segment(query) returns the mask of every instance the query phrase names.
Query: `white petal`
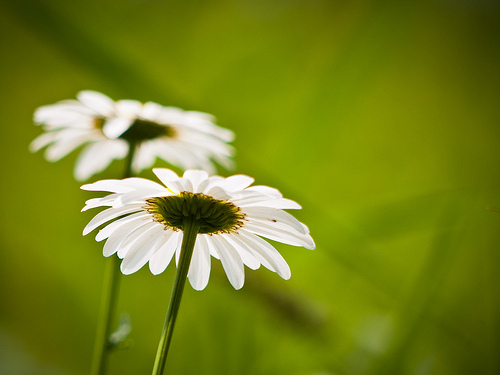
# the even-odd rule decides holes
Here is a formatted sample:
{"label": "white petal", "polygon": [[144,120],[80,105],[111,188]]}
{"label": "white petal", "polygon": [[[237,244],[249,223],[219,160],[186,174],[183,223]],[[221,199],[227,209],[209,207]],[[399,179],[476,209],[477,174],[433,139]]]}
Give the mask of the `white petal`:
{"label": "white petal", "polygon": [[230,145],[223,142],[219,139],[210,135],[204,134],[197,131],[188,131],[184,130],[179,133],[177,139],[181,139],[185,142],[189,144],[194,151],[200,151],[208,155],[217,155],[232,156],[235,152],[234,148]]}
{"label": "white petal", "polygon": [[[211,239],[214,236],[209,236],[208,234],[208,237],[205,237],[208,248],[211,256],[218,260],[220,260],[220,257]],[[206,236],[205,234],[204,236]]]}
{"label": "white petal", "polygon": [[151,121],[155,122],[159,122],[159,116],[160,116],[162,112],[164,107],[163,106],[153,102],[145,102],[140,112],[141,117],[142,117]]}
{"label": "white petal", "polygon": [[[148,219],[150,220],[151,218],[149,214],[145,212],[137,212],[139,213],[132,214],[117,220],[109,224],[102,229],[97,234],[95,238],[97,242],[99,242],[107,238],[116,230],[120,227],[132,221],[138,219],[142,219],[145,223]],[[139,221],[135,222],[139,224]]]}
{"label": "white petal", "polygon": [[243,242],[239,238],[239,234],[222,234],[223,237],[233,246],[240,256],[244,264],[251,269],[255,270],[259,268],[261,263],[260,258],[259,260],[254,256],[254,252]]}
{"label": "white petal", "polygon": [[135,204],[124,207],[116,208],[110,208],[103,211],[97,214],[87,225],[84,229],[83,235],[90,233],[90,232],[106,222],[122,215],[129,213],[136,212],[141,210],[141,204]]}
{"label": "white petal", "polygon": [[142,142],[137,146],[132,165],[132,168],[135,173],[138,173],[144,169],[148,169],[153,166],[156,160],[156,153],[154,152],[154,148],[150,147],[152,142],[147,140]]}
{"label": "white petal", "polygon": [[280,191],[279,190],[268,186],[261,185],[257,185],[255,186],[251,186],[244,190],[248,191],[257,192],[261,194],[267,195],[271,197],[277,198],[281,198],[283,197]]}
{"label": "white petal", "polygon": [[131,178],[126,178],[121,180],[115,179],[110,179],[100,180],[94,183],[81,186],[81,189],[89,191],[107,191],[117,193],[125,193],[130,192],[134,190],[141,189],[155,189],[158,191],[164,191],[165,189],[163,186],[155,182],[143,178],[133,177]]}
{"label": "white petal", "polygon": [[29,146],[29,151],[31,152],[35,152],[46,146],[54,141],[56,137],[56,131],[50,131],[52,132],[47,132],[43,133],[32,141]]}
{"label": "white petal", "polygon": [[193,186],[190,180],[186,178],[181,178],[180,180],[176,182],[178,185],[180,190],[183,191],[193,192]]}
{"label": "white petal", "polygon": [[42,106],[36,109],[34,113],[33,119],[35,123],[44,123],[56,126],[65,124],[69,125],[71,122],[85,119],[90,120],[95,117],[95,112],[91,110],[81,103],[75,100],[76,101],[60,102],[55,104]]}
{"label": "white petal", "polygon": [[157,229],[161,226],[157,223],[152,221],[146,221],[145,224],[141,224],[127,234],[120,244],[119,243],[117,254],[119,258],[125,258],[130,250],[133,249],[136,242],[138,240],[151,230]]}
{"label": "white petal", "polygon": [[157,139],[157,142],[152,142],[147,145],[153,150],[152,152],[162,159],[173,165],[178,166],[185,170],[196,167],[191,161],[191,156],[181,147],[177,143],[177,141],[173,141],[168,138]]}
{"label": "white petal", "polygon": [[105,136],[111,139],[116,139],[131,127],[132,123],[131,119],[126,118],[118,117],[114,117],[106,121],[104,125],[102,130]]}
{"label": "white petal", "polygon": [[85,184],[80,187],[82,190],[93,191],[104,191],[116,193],[122,193],[127,192],[133,190],[130,186],[123,184],[123,180],[111,179],[107,179],[103,180],[100,180],[90,184]]}
{"label": "white petal", "polygon": [[144,204],[146,199],[149,198],[155,197],[173,195],[164,188],[162,193],[157,190],[146,189],[142,189],[138,190],[120,194],[120,195],[114,202],[113,206],[118,207],[129,204],[134,203],[140,203]]}
{"label": "white petal", "polygon": [[126,237],[136,230],[141,230],[145,226],[151,224],[151,220],[147,218],[136,218],[129,222],[118,227],[110,234],[104,245],[103,250],[103,255],[106,257],[110,256],[122,248],[120,246]]}
{"label": "white petal", "polygon": [[113,141],[97,142],[86,147],[79,156],[76,162],[74,173],[76,179],[80,181],[86,180],[93,175],[102,171],[107,168],[114,159],[119,159],[124,158],[128,150],[128,145],[120,140]]}
{"label": "white petal", "polygon": [[[231,157],[223,155],[219,155],[217,154],[212,156],[215,162],[216,162],[226,169],[229,170],[233,170],[236,168],[236,164],[232,158],[231,160]],[[230,153],[234,155],[234,152]]]}
{"label": "white petal", "polygon": [[238,290],[243,286],[244,282],[244,272],[243,263],[239,255],[225,239],[218,235],[214,235],[207,239],[207,240],[212,242],[218,253],[220,257],[221,262],[224,269],[230,282],[234,288]]}
{"label": "white petal", "polygon": [[84,206],[81,211],[83,212],[93,208],[105,206],[113,206],[113,202],[116,200],[119,195],[117,194],[111,194],[102,198],[93,198],[86,201]]}
{"label": "white petal", "polygon": [[229,192],[235,191],[242,190],[246,188],[251,185],[254,181],[255,180],[251,177],[244,175],[233,175],[220,182],[220,186],[221,186],[227,191],[231,191]]}
{"label": "white petal", "polygon": [[73,136],[64,138],[55,142],[52,145],[48,146],[45,152],[45,158],[49,161],[54,162],[59,160],[67,155],[77,148],[88,142],[93,137],[82,136],[79,134],[74,134]]}
{"label": "white petal", "polygon": [[120,267],[123,274],[127,275],[136,272],[149,261],[151,257],[162,243],[159,241],[163,238],[160,235],[164,230],[161,225],[157,225],[135,240],[123,260]]}
{"label": "white petal", "polygon": [[186,172],[185,170],[183,177],[188,179],[191,181],[192,185],[193,192],[196,193],[200,192],[198,188],[201,182],[208,179],[208,175],[205,171],[199,170],[187,170]]}
{"label": "white petal", "polygon": [[270,244],[268,242],[257,236],[244,230],[240,230],[239,233],[240,239],[248,245],[252,250],[266,261],[261,263],[267,268],[278,273],[283,279],[289,279],[291,274],[290,268],[284,259],[278,251]]}
{"label": "white petal", "polygon": [[130,187],[134,189],[155,189],[159,191],[163,191],[166,189],[162,185],[150,180],[143,178],[136,177],[132,177],[130,178],[126,178],[122,180],[121,180],[124,185]]}
{"label": "white petal", "polygon": [[181,245],[182,237],[182,232],[178,231],[166,230],[164,236],[164,243],[156,252],[151,258],[149,262],[149,267],[152,274],[157,275],[163,272],[167,267],[171,261],[174,254]]}
{"label": "white petal", "polygon": [[285,232],[289,233],[294,236],[301,235],[305,235],[305,238],[307,238],[310,232],[308,227],[304,224],[299,222],[302,229],[299,233],[293,228],[288,225],[278,221],[274,222],[253,217],[247,217],[247,223],[251,223],[271,230],[276,230],[280,232]]}
{"label": "white petal", "polygon": [[198,131],[213,135],[227,142],[233,141],[235,137],[233,132],[230,130],[213,124],[215,117],[209,114],[196,111],[183,111],[179,117],[180,122],[182,125],[187,126]]}
{"label": "white petal", "polygon": [[107,96],[101,93],[94,91],[88,90],[80,91],[77,95],[78,100],[85,105],[97,113],[103,116],[112,116],[114,113],[114,101]]}
{"label": "white petal", "polygon": [[115,103],[115,108],[119,115],[120,116],[132,119],[135,119],[141,112],[143,108],[143,104],[136,100],[120,100]]}
{"label": "white petal", "polygon": [[240,207],[247,207],[258,206],[275,208],[280,209],[300,209],[302,208],[299,204],[292,200],[284,198],[274,198],[258,194],[260,195],[253,195],[243,196],[236,198],[232,198],[231,201]]}
{"label": "white petal", "polygon": [[256,234],[276,241],[295,246],[300,246],[304,247],[308,249],[314,249],[315,247],[314,242],[309,234],[301,234],[295,231],[289,230],[284,229],[286,228],[271,227],[268,225],[264,225],[259,222],[255,221],[253,222],[247,221],[244,226],[245,229]]}
{"label": "white petal", "polygon": [[[153,169],[153,171],[158,178],[164,185],[168,187],[171,182],[179,180],[179,176],[176,173],[169,169],[163,168],[157,168]],[[174,191],[177,195],[180,191]]]}
{"label": "white petal", "polygon": [[204,193],[213,186],[215,186],[218,181],[223,179],[223,177],[214,175],[216,176],[210,176],[209,178],[202,181],[200,183],[198,187],[198,191],[202,193]]}
{"label": "white petal", "polygon": [[216,186],[209,188],[206,194],[218,200],[226,200],[231,198],[231,197],[225,190],[220,187]]}
{"label": "white petal", "polygon": [[308,233],[302,224],[295,217],[288,213],[284,211],[279,209],[258,206],[256,207],[244,207],[241,211],[249,216],[246,218],[258,219],[262,221],[272,223],[278,222],[289,226],[293,228],[299,232],[299,233],[306,234]]}
{"label": "white petal", "polygon": [[174,141],[164,137],[165,149],[161,151],[158,149],[158,156],[162,158],[172,164],[180,167],[185,170],[190,169],[195,169],[200,167],[200,161],[198,157],[194,154],[195,151],[192,146],[181,141],[177,140]]}
{"label": "white petal", "polygon": [[191,261],[189,268],[188,278],[193,289],[198,290],[203,290],[207,285],[209,280],[211,264],[210,261],[210,253],[206,239],[206,235],[198,235],[195,244]]}

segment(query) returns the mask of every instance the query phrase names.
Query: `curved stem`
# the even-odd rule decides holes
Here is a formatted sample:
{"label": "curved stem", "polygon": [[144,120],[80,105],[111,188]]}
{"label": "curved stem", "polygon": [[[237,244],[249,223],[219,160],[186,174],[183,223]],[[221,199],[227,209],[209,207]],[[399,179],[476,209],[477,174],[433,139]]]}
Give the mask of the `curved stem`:
{"label": "curved stem", "polygon": [[[108,359],[108,355],[112,348],[110,342],[111,326],[115,312],[116,305],[119,288],[120,277],[119,266],[120,260],[116,255],[107,260],[105,272],[103,289],[101,301],[101,308],[100,312],[92,361],[90,375],[103,375],[106,371]],[[136,144],[132,142],[129,145],[129,151],[126,160],[123,178],[131,177],[132,164],[136,149]]]}
{"label": "curved stem", "polygon": [[185,284],[199,227],[195,221],[186,219],[184,222],[184,230],[180,257],[178,266],[164,324],[157,352],[152,374],[157,375],[163,374],[171,339]]}

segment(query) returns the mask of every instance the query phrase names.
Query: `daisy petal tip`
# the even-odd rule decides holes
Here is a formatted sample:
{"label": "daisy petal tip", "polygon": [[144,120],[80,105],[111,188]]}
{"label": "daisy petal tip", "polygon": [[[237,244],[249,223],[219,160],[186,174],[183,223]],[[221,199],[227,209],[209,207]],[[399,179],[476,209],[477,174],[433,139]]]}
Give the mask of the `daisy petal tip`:
{"label": "daisy petal tip", "polygon": [[105,95],[101,93],[94,90],[87,89],[85,90],[80,90],[77,94],[77,99],[80,96],[91,95],[89,96],[98,95]]}
{"label": "daisy petal tip", "polygon": [[231,284],[235,290],[240,290],[244,285],[245,280],[243,275],[243,277],[240,279],[229,279],[229,280]]}
{"label": "daisy petal tip", "polygon": [[164,172],[162,171],[174,172],[168,168],[153,168],[152,170],[155,174],[160,173]]}
{"label": "daisy petal tip", "polygon": [[155,276],[159,275],[164,272],[168,265],[164,265],[158,264],[158,263],[155,259],[151,259],[148,263],[151,274]]}
{"label": "daisy petal tip", "polygon": [[203,291],[205,289],[206,285],[201,285],[191,284],[191,286],[194,290],[199,291]]}
{"label": "daisy petal tip", "polygon": [[243,287],[244,283],[240,284],[242,285],[238,284],[236,285],[232,284],[232,286],[233,286],[235,290],[239,290]]}
{"label": "daisy petal tip", "polygon": [[105,251],[107,250],[103,249],[103,256],[107,258],[108,258],[115,254],[117,252],[115,251],[111,252],[109,251]]}
{"label": "daisy petal tip", "polygon": [[280,275],[281,278],[285,280],[289,280],[291,277],[291,272],[288,272],[288,273]]}
{"label": "daisy petal tip", "polygon": [[124,262],[122,262],[120,266],[120,271],[125,275],[129,275],[135,272],[136,271],[128,267],[124,266]]}
{"label": "daisy petal tip", "polygon": [[156,276],[162,273],[162,271],[150,266],[149,268],[151,273],[152,273],[152,275]]}
{"label": "daisy petal tip", "polygon": [[285,280],[289,280],[291,276],[291,270],[288,264],[284,261],[283,262],[279,268],[276,268],[275,272],[283,279]]}
{"label": "daisy petal tip", "polygon": [[304,247],[309,250],[314,250],[316,247],[315,243],[312,239],[311,237],[310,239],[310,244],[307,244],[309,245]]}

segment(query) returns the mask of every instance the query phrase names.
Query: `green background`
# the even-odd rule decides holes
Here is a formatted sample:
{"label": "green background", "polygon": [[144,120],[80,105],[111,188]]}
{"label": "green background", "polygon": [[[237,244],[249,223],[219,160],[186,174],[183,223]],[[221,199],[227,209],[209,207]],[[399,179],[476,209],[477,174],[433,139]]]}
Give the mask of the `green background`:
{"label": "green background", "polygon": [[[116,99],[147,100],[215,114],[220,125],[236,131],[237,169],[219,174],[243,173],[256,177],[256,183],[274,186],[304,207],[294,215],[309,226],[318,247],[314,251],[276,244],[293,271],[289,282],[264,269],[246,270],[247,282],[241,291],[233,290],[216,259],[208,287],[202,293],[186,288],[166,369],[170,374],[282,374],[299,375],[414,374],[500,374],[500,255],[500,215],[485,207],[499,207],[500,33],[498,1],[479,0],[394,1],[246,0],[232,1],[88,0],[11,0],[0,4],[0,148],[1,156],[0,287],[0,373],[10,375],[87,374],[89,370],[106,259],[92,236],[82,237],[82,229],[96,212],[78,212],[92,193],[82,191],[71,175],[77,152],[52,165],[44,160],[43,153],[29,154],[27,145],[41,132],[32,122],[33,111],[39,106],[74,97],[79,90],[96,89]],[[122,280],[118,310],[128,312],[132,320],[131,347],[112,354],[109,374],[150,374],[169,297],[174,268],[154,277],[146,267]],[[93,179],[120,177],[123,164],[118,161]],[[154,178],[150,170],[140,176]]]}

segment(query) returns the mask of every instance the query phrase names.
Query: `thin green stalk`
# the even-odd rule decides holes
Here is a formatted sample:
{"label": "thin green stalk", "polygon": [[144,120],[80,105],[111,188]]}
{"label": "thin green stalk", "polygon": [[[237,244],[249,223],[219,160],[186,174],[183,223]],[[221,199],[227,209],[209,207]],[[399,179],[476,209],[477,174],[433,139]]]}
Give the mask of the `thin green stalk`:
{"label": "thin green stalk", "polygon": [[152,374],[155,375],[162,375],[163,373],[172,336],[186,280],[190,264],[195,243],[199,228],[197,223],[193,220],[186,219],[184,222],[183,238],[179,263],[177,270],[164,324],[157,352]]}
{"label": "thin green stalk", "polygon": [[[120,278],[119,266],[120,260],[118,257],[114,256],[107,260],[105,272],[103,289],[101,301],[101,306],[92,361],[90,375],[104,375],[106,371],[108,359],[108,355],[112,348],[109,340],[111,332],[111,326],[114,314],[118,295]],[[132,142],[129,146],[129,152],[126,160],[123,178],[131,177],[132,163],[136,149],[136,145]]]}
{"label": "thin green stalk", "polygon": [[131,177],[132,175],[132,167],[133,161],[137,148],[138,147],[136,142],[131,141],[130,143],[129,141],[129,152],[128,152],[125,164],[125,170],[124,168],[123,178]]}
{"label": "thin green stalk", "polygon": [[117,299],[120,278],[119,267],[119,263],[120,259],[117,257],[107,260],[105,275],[103,292],[101,302],[101,309],[100,313],[93,358],[90,375],[100,375],[105,374],[107,363],[107,356],[110,349],[109,339],[111,332],[111,325]]}

